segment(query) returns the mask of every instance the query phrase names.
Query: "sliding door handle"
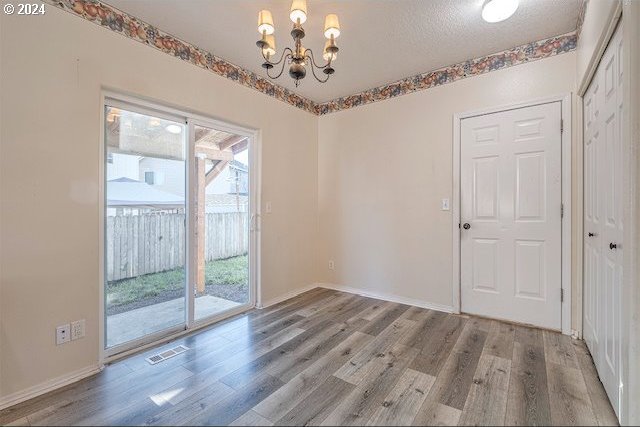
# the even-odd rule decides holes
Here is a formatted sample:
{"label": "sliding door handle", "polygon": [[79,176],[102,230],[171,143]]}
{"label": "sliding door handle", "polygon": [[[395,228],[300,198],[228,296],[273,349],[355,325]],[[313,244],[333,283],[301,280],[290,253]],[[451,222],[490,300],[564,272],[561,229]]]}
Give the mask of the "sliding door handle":
{"label": "sliding door handle", "polygon": [[250,230],[251,232],[258,231],[259,231],[259,215],[257,214],[252,214],[250,217],[249,224]]}

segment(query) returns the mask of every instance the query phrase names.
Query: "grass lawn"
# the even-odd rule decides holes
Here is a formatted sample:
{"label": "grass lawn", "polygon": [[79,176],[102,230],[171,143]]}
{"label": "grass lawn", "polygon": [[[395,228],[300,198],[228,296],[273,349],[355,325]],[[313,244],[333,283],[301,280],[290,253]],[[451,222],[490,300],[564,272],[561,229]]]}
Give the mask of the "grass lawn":
{"label": "grass lawn", "polygon": [[[184,268],[144,275],[133,278],[117,281],[107,282],[107,305],[122,305],[156,298],[164,294],[180,292],[184,289],[185,281],[185,272]],[[222,260],[218,260],[207,262],[205,268],[205,275],[206,285],[240,285],[248,283],[248,260],[246,255]]]}

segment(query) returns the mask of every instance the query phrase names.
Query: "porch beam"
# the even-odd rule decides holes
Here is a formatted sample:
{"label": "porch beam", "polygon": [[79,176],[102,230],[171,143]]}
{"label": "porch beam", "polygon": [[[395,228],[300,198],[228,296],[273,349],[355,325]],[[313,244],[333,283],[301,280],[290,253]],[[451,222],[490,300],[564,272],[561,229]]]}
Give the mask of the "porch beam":
{"label": "porch beam", "polygon": [[213,167],[210,171],[206,173],[205,178],[205,186],[207,186],[217,177],[218,177],[223,170],[228,165],[229,161],[224,160],[222,161],[221,161]]}

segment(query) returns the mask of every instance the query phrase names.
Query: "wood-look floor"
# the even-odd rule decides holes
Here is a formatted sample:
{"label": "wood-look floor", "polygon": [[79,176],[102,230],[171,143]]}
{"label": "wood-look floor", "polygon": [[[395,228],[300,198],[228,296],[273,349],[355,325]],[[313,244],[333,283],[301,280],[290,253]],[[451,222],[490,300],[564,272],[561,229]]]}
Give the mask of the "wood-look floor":
{"label": "wood-look floor", "polygon": [[31,425],[465,425],[608,425],[617,423],[584,343],[559,334],[478,318],[454,315],[323,289],[316,289],[265,310],[253,310],[160,348],[182,343],[191,348],[188,352],[153,366],[143,360],[158,349],[115,362],[98,375],[0,412],[0,424]]}

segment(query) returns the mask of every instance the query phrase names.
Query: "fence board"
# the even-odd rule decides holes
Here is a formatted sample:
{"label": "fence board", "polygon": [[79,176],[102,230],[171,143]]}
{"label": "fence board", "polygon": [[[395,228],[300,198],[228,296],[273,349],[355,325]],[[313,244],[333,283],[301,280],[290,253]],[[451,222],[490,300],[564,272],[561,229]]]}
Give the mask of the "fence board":
{"label": "fence board", "polygon": [[[108,281],[119,280],[178,268],[185,266],[186,243],[185,214],[152,213],[140,215],[119,215],[106,217],[106,272]],[[243,255],[248,252],[248,213],[207,213],[205,221],[205,260],[209,261]]]}

